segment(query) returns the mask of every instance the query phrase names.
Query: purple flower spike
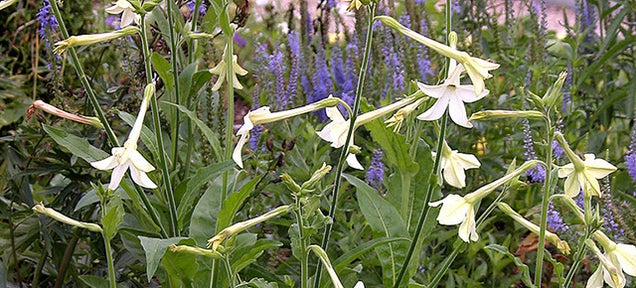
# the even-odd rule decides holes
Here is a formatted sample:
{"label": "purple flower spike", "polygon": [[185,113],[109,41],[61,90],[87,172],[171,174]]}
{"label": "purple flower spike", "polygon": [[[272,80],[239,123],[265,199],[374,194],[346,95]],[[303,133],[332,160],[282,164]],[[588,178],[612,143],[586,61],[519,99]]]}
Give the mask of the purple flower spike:
{"label": "purple flower spike", "polygon": [[625,159],[628,173],[632,179],[632,181],[636,182],[636,125],[633,129],[631,141],[629,147],[629,149],[626,154]]}
{"label": "purple flower spike", "polygon": [[42,7],[37,14],[37,20],[40,24],[39,27],[38,32],[41,38],[45,40],[46,46],[47,47],[51,46],[47,36],[47,32],[54,32],[59,26],[57,20],[53,14],[51,9],[51,5],[49,0],[44,0]]}
{"label": "purple flower spike", "polygon": [[[530,130],[530,126],[528,121],[525,118],[523,121],[524,143],[524,155],[527,160],[536,160],[537,158],[535,153],[532,135],[532,131]],[[544,166],[538,165],[533,168],[527,171],[526,173],[529,182],[538,183],[542,183],[545,179],[545,174],[546,172]]]}
{"label": "purple flower spike", "polygon": [[547,228],[554,233],[558,233],[557,234],[565,232],[569,229],[568,225],[565,224],[560,214],[557,210],[555,210],[551,202],[549,205],[547,216]]}
{"label": "purple flower spike", "polygon": [[368,184],[377,189],[380,189],[381,185],[383,181],[384,167],[382,160],[383,156],[383,153],[381,149],[374,149],[371,164],[366,175]]}

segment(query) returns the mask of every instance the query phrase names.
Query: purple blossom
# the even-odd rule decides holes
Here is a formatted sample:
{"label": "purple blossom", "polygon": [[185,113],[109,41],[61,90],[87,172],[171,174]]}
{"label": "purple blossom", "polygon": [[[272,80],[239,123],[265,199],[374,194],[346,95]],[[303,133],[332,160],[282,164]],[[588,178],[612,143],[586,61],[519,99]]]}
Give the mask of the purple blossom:
{"label": "purple blossom", "polygon": [[562,218],[560,214],[557,210],[555,210],[552,203],[550,203],[548,208],[547,217],[547,226],[548,230],[552,232],[557,234],[566,232],[569,228],[567,224],[564,223]]}
{"label": "purple blossom", "polygon": [[272,55],[270,55],[269,62],[269,70],[274,74],[275,82],[275,99],[277,100],[276,107],[277,109],[282,110],[287,106],[289,99],[286,99],[284,76],[285,66],[283,62],[283,54],[281,51],[277,51]]}
{"label": "purple blossom", "polygon": [[[429,57],[428,48],[424,45],[418,45],[417,54],[417,64],[419,73],[422,80],[425,81],[429,79],[429,77],[433,76],[434,74],[432,70],[432,63]],[[427,23],[424,18],[420,23],[420,31],[422,35],[428,35],[428,27]]]}
{"label": "purple blossom", "polygon": [[[193,14],[195,8],[195,4],[196,4],[194,0],[191,0],[187,2],[187,6],[190,12],[190,15],[194,15]],[[207,12],[207,6],[203,3],[200,4],[198,11],[200,16],[204,16]]]}
{"label": "purple blossom", "polygon": [[59,26],[56,18],[53,14],[49,0],[44,0],[42,7],[37,14],[37,20],[39,23],[39,27],[38,31],[40,38],[45,40],[46,46],[47,47],[51,46],[49,40],[47,36],[47,32],[54,32]]}
{"label": "purple blossom", "polygon": [[[313,92],[309,99],[309,103],[313,103],[326,98],[333,92],[333,85],[329,70],[326,61],[323,48],[319,44],[319,46],[315,61],[315,69],[312,81],[314,83]],[[327,119],[324,109],[320,109],[316,114],[322,122],[326,121]]]}
{"label": "purple blossom", "polygon": [[563,94],[562,101],[562,107],[561,109],[563,113],[565,113],[567,109],[567,105],[571,103],[571,89],[572,85],[573,77],[572,65],[568,65],[567,71],[567,75],[563,86],[562,89]]}
{"label": "purple blossom", "polygon": [[106,17],[104,21],[105,25],[112,27],[112,28],[119,29],[119,16],[110,15]]}
{"label": "purple blossom", "polygon": [[332,71],[334,78],[336,86],[342,91],[346,80],[344,64],[343,62],[341,49],[338,45],[334,45],[332,49],[332,57],[331,61]]}
{"label": "purple blossom", "polygon": [[451,6],[452,15],[453,14],[459,14],[461,13],[461,9],[462,7],[459,0],[454,0]]}
{"label": "purple blossom", "polygon": [[[552,143],[552,147],[554,158],[557,159],[559,158],[563,155],[564,151],[564,150],[556,140],[553,140]],[[555,131],[557,132],[561,132],[562,131],[563,123],[559,123],[556,128]]]}
{"label": "purple blossom", "polygon": [[384,166],[382,161],[383,153],[381,149],[375,149],[371,160],[371,164],[368,170],[366,175],[368,184],[377,189],[381,188],[381,183],[383,182]]}
{"label": "purple blossom", "polygon": [[291,66],[289,75],[289,79],[285,98],[287,103],[292,102],[296,95],[297,85],[301,67],[300,41],[298,33],[292,29],[288,35],[289,48],[291,53]]}
{"label": "purple blossom", "polygon": [[386,89],[384,96],[391,91],[400,91],[404,90],[404,71],[397,52],[393,44],[392,36],[388,28],[384,28],[385,38],[382,44],[382,54],[385,55],[385,64],[387,68],[387,74],[391,76],[392,81],[390,81],[391,85],[389,89]]}
{"label": "purple blossom", "polygon": [[537,18],[539,26],[539,31],[541,35],[545,37],[547,34],[547,10],[545,0],[540,0],[538,4],[536,1],[532,1],[531,5],[532,11]]}
{"label": "purple blossom", "polygon": [[247,43],[245,39],[242,38],[239,34],[235,33],[233,37],[233,41],[241,47],[245,47]]}
{"label": "purple blossom", "polygon": [[632,179],[632,181],[636,182],[636,125],[635,125],[632,132],[632,137],[630,142],[629,149],[626,154],[625,159],[628,173]]}
{"label": "purple blossom", "polygon": [[426,0],[415,0],[415,4],[418,5],[424,5],[426,2]]}
{"label": "purple blossom", "polygon": [[578,0],[576,7],[576,19],[579,33],[585,33],[586,40],[591,41],[595,35],[596,25],[596,19],[597,17],[595,7],[590,5],[589,1]]}
{"label": "purple blossom", "polygon": [[[527,160],[536,160],[537,158],[535,153],[533,140],[532,136],[532,132],[530,128],[529,121],[525,118],[522,123],[523,125],[524,141],[524,155]],[[527,171],[526,173],[529,182],[538,183],[542,183],[545,179],[545,169],[542,165],[538,165],[533,168]]]}
{"label": "purple blossom", "polygon": [[623,235],[625,231],[619,224],[616,220],[614,213],[614,207],[613,202],[610,196],[611,194],[609,179],[608,177],[604,177],[602,185],[603,196],[601,199],[601,212],[603,216],[604,222],[604,227],[609,234],[613,236],[616,241],[619,235]]}

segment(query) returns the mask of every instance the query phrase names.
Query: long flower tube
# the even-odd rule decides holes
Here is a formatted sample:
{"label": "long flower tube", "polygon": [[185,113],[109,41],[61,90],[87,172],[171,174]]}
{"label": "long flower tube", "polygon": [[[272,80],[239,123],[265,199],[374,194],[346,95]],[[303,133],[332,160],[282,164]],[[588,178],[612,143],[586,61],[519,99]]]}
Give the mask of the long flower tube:
{"label": "long flower tube", "polygon": [[140,32],[139,28],[131,26],[122,29],[105,33],[71,36],[64,40],[59,41],[54,44],[55,45],[54,52],[57,54],[61,54],[70,48],[73,47],[90,45],[102,42],[119,38],[132,35]]}
{"label": "long flower tube", "polygon": [[387,16],[377,16],[374,20],[379,20],[385,25],[393,29],[394,29],[408,37],[423,44],[444,56],[454,59],[458,62],[463,65],[475,88],[475,94],[480,96],[485,89],[484,80],[493,76],[488,72],[498,68],[499,64],[493,63],[485,60],[470,56],[468,53],[454,49],[451,47],[440,43],[424,36],[401,25],[398,21],[391,17]]}

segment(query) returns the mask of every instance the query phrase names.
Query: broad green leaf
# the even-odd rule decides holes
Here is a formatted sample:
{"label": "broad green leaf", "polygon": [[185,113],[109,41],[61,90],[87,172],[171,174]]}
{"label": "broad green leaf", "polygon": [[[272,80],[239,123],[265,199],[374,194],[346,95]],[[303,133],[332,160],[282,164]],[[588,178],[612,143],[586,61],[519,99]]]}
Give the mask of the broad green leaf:
{"label": "broad green leaf", "polygon": [[[377,191],[358,178],[344,173],[343,177],[356,188],[356,192],[360,209],[366,220],[373,231],[375,237],[393,238],[402,237],[409,238],[406,226],[395,207],[381,197]],[[409,247],[409,243],[402,240],[401,242],[391,243],[385,246],[380,246],[375,249],[379,260],[382,266],[384,287],[389,287],[393,285],[393,282],[397,277]],[[406,275],[405,279],[409,279],[410,275]]]}
{"label": "broad green leaf", "polygon": [[370,241],[363,243],[359,245],[353,249],[346,252],[342,255],[333,261],[333,265],[335,270],[339,272],[352,262],[357,259],[364,254],[373,249],[379,246],[387,244],[398,241],[409,241],[409,238],[386,238],[376,238]]}
{"label": "broad green leaf", "polygon": [[[265,250],[275,247],[279,247],[283,245],[281,242],[273,240],[265,239],[258,239],[252,244],[233,251],[231,257],[232,269],[235,273],[239,272],[250,264],[256,261]],[[236,237],[238,242],[241,236],[247,235],[252,233],[246,233],[240,235]],[[255,239],[256,235],[252,234]]]}
{"label": "broad green leaf", "polygon": [[154,238],[139,236],[138,237],[146,255],[146,271],[149,282],[154,275],[162,258],[166,252],[167,249],[170,245],[175,244],[182,240],[187,238],[180,237],[176,237],[165,239]]}
{"label": "broad green leaf", "polygon": [[210,144],[214,153],[215,159],[222,159],[221,145],[219,141],[219,138],[216,133],[209,128],[204,122],[199,119],[195,113],[189,110],[184,106],[162,101],[162,103],[176,107],[183,113],[192,121],[194,122],[196,126],[200,129]]}
{"label": "broad green leaf", "polygon": [[369,130],[374,141],[381,146],[386,156],[387,163],[392,166],[396,167],[396,169],[402,173],[408,173],[412,175],[418,172],[418,165],[413,160],[409,153],[409,148],[405,136],[395,133],[383,123],[380,118],[365,125],[365,127]]}
{"label": "broad green leaf", "polygon": [[192,212],[192,207],[201,194],[200,189],[207,183],[212,180],[217,179],[220,174],[231,169],[235,165],[233,161],[228,161],[220,163],[212,164],[204,168],[199,169],[195,175],[187,181],[186,188],[183,195],[179,195],[180,200],[178,204],[177,213],[180,228],[184,226],[182,225],[187,222]]}
{"label": "broad green leaf", "polygon": [[[191,287],[198,268],[198,266],[195,255],[188,253],[178,253],[166,252],[161,261],[163,268],[167,271],[167,276],[171,279],[170,283],[182,283],[185,285],[178,285],[184,287]],[[194,246],[195,244],[193,239],[183,239],[174,244]]]}
{"label": "broad green leaf", "polygon": [[[200,198],[194,209],[190,219],[189,236],[195,240],[198,245],[203,247],[207,245],[207,240],[215,235],[217,230],[217,221],[218,213],[221,207],[221,196],[223,184],[222,185],[221,177],[217,177],[210,185],[203,195]],[[233,183],[236,173],[237,172],[231,170],[228,182]]]}
{"label": "broad green leaf", "polygon": [[78,277],[82,282],[92,288],[106,288],[110,287],[108,278],[90,275],[82,275]]}
{"label": "broad green leaf", "polygon": [[277,283],[273,282],[268,282],[265,280],[261,278],[253,278],[248,282],[244,284],[248,286],[246,287],[265,288],[277,288],[279,287]]}
{"label": "broad green leaf", "polygon": [[491,244],[484,247],[484,249],[489,249],[503,254],[507,256],[514,261],[515,265],[521,270],[522,274],[521,278],[525,285],[529,287],[534,287],[530,274],[528,266],[521,261],[520,259],[510,252],[509,252],[507,248],[501,245],[495,244]]}
{"label": "broad green leaf", "polygon": [[[166,87],[166,91],[172,91],[174,87],[174,82],[173,75],[171,72],[172,68],[168,60],[165,59],[160,53],[154,52],[151,57],[154,69],[159,75],[163,81]],[[152,11],[152,14],[158,14],[153,11],[158,11],[159,9]],[[160,14],[162,13],[157,13]]]}
{"label": "broad green leaf", "polygon": [[[195,74],[197,68],[198,62],[194,62],[184,67],[179,75],[179,88],[181,96],[181,99],[186,99],[190,98],[194,96],[191,92],[191,87],[193,79],[193,75]],[[187,103],[187,100],[181,100],[181,103]]]}
{"label": "broad green leaf", "polygon": [[254,178],[247,183],[242,186],[240,190],[229,195],[224,201],[218,217],[217,223],[219,230],[228,227],[233,221],[234,216],[238,211],[245,201],[254,190],[256,186],[267,174],[262,175]]}
{"label": "broad green leaf", "polygon": [[208,71],[210,70],[204,69],[204,70],[198,71],[193,75],[192,83],[190,89],[190,94],[193,98],[205,84],[209,82],[213,74]]}
{"label": "broad green leaf", "polygon": [[69,133],[63,129],[43,124],[43,128],[52,139],[59,145],[69,150],[73,154],[85,160],[90,163],[91,162],[102,160],[110,156],[109,154],[89,144],[87,140]]}
{"label": "broad green leaf", "polygon": [[107,241],[112,240],[117,233],[118,228],[119,224],[123,221],[123,217],[125,213],[122,201],[118,197],[114,197],[108,201],[108,202],[105,206],[106,212],[102,220],[103,234]]}

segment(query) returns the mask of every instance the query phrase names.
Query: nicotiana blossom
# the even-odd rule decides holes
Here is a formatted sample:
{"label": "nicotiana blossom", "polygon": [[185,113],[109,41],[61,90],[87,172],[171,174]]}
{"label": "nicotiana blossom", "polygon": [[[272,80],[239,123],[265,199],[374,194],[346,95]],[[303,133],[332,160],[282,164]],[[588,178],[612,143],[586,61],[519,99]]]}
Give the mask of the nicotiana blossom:
{"label": "nicotiana blossom", "polygon": [[49,217],[65,224],[89,230],[90,231],[99,233],[103,232],[102,228],[98,224],[83,222],[79,221],[69,217],[53,209],[48,208],[41,204],[37,204],[31,209],[35,212]]}
{"label": "nicotiana blossom", "polygon": [[[332,147],[339,148],[345,145],[346,139],[350,124],[350,119],[346,120],[336,107],[331,107],[326,109],[327,116],[333,121],[328,124],[320,131],[317,132],[318,136],[324,140],[330,142]],[[356,119],[354,126],[354,130],[359,127],[369,122],[379,118],[414,102],[424,96],[422,92],[418,91],[410,96],[386,106],[380,108],[360,115]],[[347,162],[352,167],[360,170],[364,169],[357,160],[354,154],[349,154],[347,158]],[[355,147],[352,140],[349,148]]]}
{"label": "nicotiana blossom", "polygon": [[589,239],[584,242],[596,255],[599,260],[600,260],[600,264],[597,269],[590,277],[586,285],[586,288],[602,288],[604,280],[611,288],[624,288],[626,280],[624,274],[620,271],[620,267],[615,264],[620,264],[609,258],[607,254],[603,254],[594,243],[594,242]]}
{"label": "nicotiana blossom", "polygon": [[100,129],[104,129],[103,125],[98,118],[94,117],[79,115],[68,112],[58,108],[45,102],[41,100],[37,100],[27,109],[26,120],[27,121],[30,119],[36,110],[40,110],[56,116],[84,124],[91,125]]}
{"label": "nicotiana blossom", "polygon": [[[450,185],[457,188],[462,188],[466,186],[465,181],[466,176],[464,170],[479,168],[481,164],[475,156],[471,154],[460,153],[456,150],[452,150],[445,140],[444,142],[443,140],[442,153],[440,161],[440,165],[443,175],[444,180]],[[436,155],[434,151],[432,155]]]}
{"label": "nicotiana blossom", "polygon": [[336,106],[338,104],[342,102],[339,98],[329,97],[320,101],[300,107],[288,110],[277,112],[270,112],[270,107],[264,106],[249,112],[244,117],[244,123],[238,130],[237,134],[240,138],[233,152],[232,157],[239,167],[243,168],[242,156],[241,154],[242,148],[248,140],[250,135],[250,132],[256,125],[279,121],[303,114],[316,111],[323,108]]}
{"label": "nicotiana blossom", "polygon": [[[213,74],[219,75],[212,89],[214,91],[218,90],[226,79],[227,69],[227,65],[225,59],[225,53],[223,59],[214,67],[210,69],[209,68],[209,72]],[[238,64],[236,55],[232,55],[232,60],[233,76],[232,74],[233,80],[233,87],[236,89],[243,89],[242,85],[238,79],[237,74],[243,76],[249,72],[243,68]]]}
{"label": "nicotiana blossom", "polygon": [[437,218],[438,222],[443,225],[455,225],[460,224],[458,235],[464,242],[477,241],[479,237],[476,231],[475,212],[478,208],[481,201],[498,187],[517,177],[529,169],[541,162],[537,160],[532,160],[526,162],[518,168],[510,173],[495,181],[483,186],[475,191],[462,197],[456,194],[450,194],[440,201],[428,203],[430,206],[435,207],[442,205],[440,212]]}
{"label": "nicotiana blossom", "polygon": [[463,65],[474,86],[474,91],[476,95],[481,95],[485,89],[484,80],[493,76],[488,72],[498,68],[499,64],[494,63],[471,56],[466,52],[457,50],[453,48],[435,41],[407,28],[394,19],[388,16],[377,16],[374,20],[380,20],[384,24],[417,41],[445,56],[454,59],[458,62]]}
{"label": "nicotiana blossom", "polygon": [[126,0],[118,0],[114,5],[110,7],[105,9],[106,12],[110,14],[121,14],[120,27],[124,28],[130,25],[134,22],[139,24],[140,16],[134,12],[134,7]]}
{"label": "nicotiana blossom", "polygon": [[432,107],[417,117],[418,119],[431,121],[441,118],[448,106],[450,118],[457,124],[464,127],[469,128],[474,127],[468,120],[465,108],[464,103],[472,103],[486,96],[489,92],[487,89],[478,94],[473,85],[460,85],[460,76],[464,69],[462,65],[457,65],[443,84],[434,86],[418,83],[419,89],[430,97],[438,99]]}
{"label": "nicotiana blossom", "polygon": [[2,10],[16,3],[18,1],[16,0],[2,0],[4,1],[0,1],[0,10]]}
{"label": "nicotiana blossom", "polygon": [[[497,205],[500,210],[517,222],[536,235],[540,235],[540,227],[525,218],[513,209],[507,204],[502,202],[497,203]],[[558,248],[562,252],[565,254],[570,254],[570,249],[569,244],[565,241],[561,240],[555,233],[548,231],[544,231],[546,232],[545,236],[547,240]]]}
{"label": "nicotiana blossom", "polygon": [[54,44],[55,45],[54,52],[58,54],[62,54],[68,49],[72,47],[89,45],[123,37],[135,34],[141,31],[136,27],[127,27],[120,30],[105,33],[95,34],[91,34],[75,36],[71,36],[65,40],[59,41]]}
{"label": "nicotiana blossom", "polygon": [[[613,242],[608,236],[602,232],[597,230],[593,235],[595,240],[604,248],[604,255],[616,269],[617,271],[615,276],[610,269],[608,271],[606,263],[603,263],[602,268],[603,279],[612,287],[624,287],[625,283],[625,277],[622,272],[623,272],[636,278],[636,246],[632,245]],[[600,271],[601,267],[590,277],[587,287],[602,287],[602,280],[600,280]]]}
{"label": "nicotiana blossom", "polygon": [[112,156],[102,160],[90,163],[92,166],[101,170],[113,170],[108,188],[113,190],[118,187],[126,171],[130,169],[132,178],[135,183],[143,187],[151,189],[157,188],[157,185],[145,174],[156,169],[137,151],[137,143],[143,126],[143,122],[149,103],[150,97],[154,97],[155,88],[154,84],[148,84],[145,89],[144,94],[139,113],[133,126],[128,138],[122,147],[115,147],[111,149]]}
{"label": "nicotiana blossom", "polygon": [[603,159],[596,159],[594,154],[584,154],[585,161],[581,160],[571,149],[561,133],[555,131],[555,138],[563,148],[572,163],[559,168],[558,173],[558,178],[566,178],[564,188],[565,194],[570,197],[574,197],[578,195],[581,188],[586,195],[596,196],[600,197],[602,196],[599,184],[597,179],[601,179],[616,170],[617,168]]}

